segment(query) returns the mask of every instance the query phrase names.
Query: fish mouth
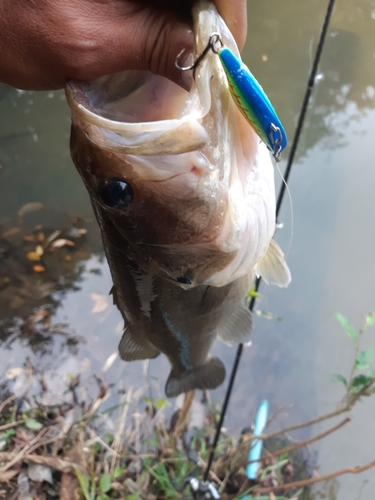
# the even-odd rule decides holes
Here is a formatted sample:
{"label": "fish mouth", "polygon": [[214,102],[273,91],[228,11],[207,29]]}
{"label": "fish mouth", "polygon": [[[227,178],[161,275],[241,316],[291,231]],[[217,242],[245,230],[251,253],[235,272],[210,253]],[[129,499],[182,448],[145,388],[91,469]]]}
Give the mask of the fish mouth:
{"label": "fish mouth", "polygon": [[[132,257],[145,271],[187,286],[209,285],[222,286],[248,273],[265,252],[274,229],[274,207],[273,170],[267,150],[243,119],[230,97],[228,83],[218,56],[210,50],[198,66],[189,92],[163,77],[142,71],[126,71],[103,77],[93,82],[69,82],[66,88],[67,99],[72,111],[73,129],[71,147],[73,159],[89,191],[93,204],[97,204],[98,221],[107,240],[123,240],[131,251]],[[224,43],[236,55],[240,56],[234,39],[212,3],[201,0],[193,8],[195,42],[194,59],[204,50],[212,33],[219,33]],[[107,179],[122,180],[130,186],[134,195],[131,206],[121,213],[104,206],[100,199],[100,182]]]}

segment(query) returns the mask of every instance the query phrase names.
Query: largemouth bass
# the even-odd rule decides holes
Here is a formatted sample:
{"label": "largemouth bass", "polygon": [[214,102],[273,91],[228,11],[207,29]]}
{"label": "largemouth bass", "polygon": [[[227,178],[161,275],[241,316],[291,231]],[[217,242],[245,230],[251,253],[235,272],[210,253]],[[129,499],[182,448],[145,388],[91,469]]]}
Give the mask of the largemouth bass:
{"label": "largemouth bass", "polygon": [[[166,387],[166,395],[171,396],[197,388],[215,388],[224,381],[225,369],[220,360],[208,356],[216,335],[229,344],[248,342],[252,326],[251,315],[244,302],[254,276],[261,275],[267,283],[285,286],[290,282],[290,274],[282,252],[272,238],[275,228],[275,195],[272,163],[267,149],[242,116],[231,99],[225,74],[216,55],[209,52],[197,69],[189,93],[163,77],[140,71],[129,71],[105,77],[90,83],[70,83],[65,91],[72,110],[71,152],[74,162],[88,190],[100,229],[113,280],[114,301],[125,319],[125,331],[119,347],[122,358],[126,360],[153,358],[163,351],[173,366]],[[230,32],[212,4],[202,0],[193,9],[196,56],[203,51],[212,32],[219,33],[226,46],[239,56],[238,49]]]}

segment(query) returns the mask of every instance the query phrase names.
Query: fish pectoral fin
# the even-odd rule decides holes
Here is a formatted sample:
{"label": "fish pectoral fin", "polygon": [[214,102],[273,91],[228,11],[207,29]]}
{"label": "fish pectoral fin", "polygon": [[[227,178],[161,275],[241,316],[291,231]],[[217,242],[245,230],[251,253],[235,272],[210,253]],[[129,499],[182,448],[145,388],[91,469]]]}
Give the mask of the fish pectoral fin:
{"label": "fish pectoral fin", "polygon": [[275,241],[271,240],[269,247],[266,254],[260,262],[259,262],[255,268],[256,276],[259,277],[261,276],[267,284],[273,284],[282,287],[288,286],[291,281],[291,276],[290,271],[285,261],[284,255],[282,251]]}
{"label": "fish pectoral fin", "polygon": [[160,353],[160,351],[150,344],[147,340],[143,340],[139,337],[135,336],[127,327],[124,332],[118,348],[120,355],[123,360],[128,361],[147,359],[152,359],[157,357]]}
{"label": "fish pectoral fin", "polygon": [[175,397],[182,393],[186,393],[192,390],[197,389],[205,390],[206,389],[213,389],[219,386],[224,380],[226,371],[223,363],[217,358],[210,358],[205,364],[185,373],[181,377],[177,377],[172,370],[169,376],[166,384],[165,391],[167,397]]}
{"label": "fish pectoral fin", "polygon": [[222,287],[207,286],[206,290],[203,295],[201,302],[201,306],[200,311],[201,314],[205,314],[210,312],[216,309],[221,306],[226,299],[229,293],[233,283],[229,283],[229,284]]}
{"label": "fish pectoral fin", "polygon": [[232,345],[249,342],[249,341],[252,330],[252,315],[248,308],[243,304],[234,311],[227,319],[224,324],[219,327],[218,332],[218,336],[225,344]]}

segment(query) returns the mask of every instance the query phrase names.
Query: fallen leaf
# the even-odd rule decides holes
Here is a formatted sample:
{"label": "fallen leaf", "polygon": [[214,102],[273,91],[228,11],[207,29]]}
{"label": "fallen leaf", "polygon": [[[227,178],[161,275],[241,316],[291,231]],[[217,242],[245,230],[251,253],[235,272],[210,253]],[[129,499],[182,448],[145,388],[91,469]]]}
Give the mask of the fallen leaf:
{"label": "fallen leaf", "polygon": [[71,255],[67,254],[66,256],[65,254],[65,261],[71,261],[72,258]]}
{"label": "fallen leaf", "polygon": [[44,248],[46,249],[51,242],[58,237],[61,233],[61,231],[59,230],[57,230],[53,232],[45,239],[44,244]]}
{"label": "fallen leaf", "polygon": [[26,373],[25,369],[20,367],[16,367],[8,370],[5,375],[8,380],[10,380],[15,378],[18,376]]}
{"label": "fallen leaf", "polygon": [[52,472],[51,468],[45,465],[35,464],[30,463],[28,466],[28,471],[27,471],[29,479],[33,481],[41,482],[45,481],[51,484],[53,484],[52,476]]}
{"label": "fallen leaf", "polygon": [[36,420],[32,418],[28,418],[27,420],[26,418],[25,424],[28,429],[35,430],[40,430],[43,426],[41,423]]}
{"label": "fallen leaf", "polygon": [[43,247],[40,245],[38,245],[35,250],[35,253],[40,256],[42,256],[44,252]]}
{"label": "fallen leaf", "polygon": [[267,62],[268,60],[268,55],[267,54],[263,54],[262,56],[262,60],[263,62]]}
{"label": "fallen leaf", "polygon": [[41,309],[35,313],[36,314],[30,316],[29,319],[31,322],[36,323],[42,320],[51,315],[51,312],[47,309],[43,308],[45,309]]}
{"label": "fallen leaf", "polygon": [[78,228],[80,229],[77,229],[78,234],[83,235],[87,233],[87,229],[83,228]]}
{"label": "fallen leaf", "polygon": [[108,308],[109,304],[106,296],[99,294],[93,293],[92,292],[91,297],[95,304],[94,305],[91,311],[93,314],[102,312]]}
{"label": "fallen leaf", "polygon": [[20,208],[18,212],[18,216],[21,217],[25,216],[26,214],[40,210],[44,207],[43,203],[39,202],[29,202],[31,203],[27,203]]}
{"label": "fallen leaf", "polygon": [[118,353],[117,351],[113,353],[107,358],[107,359],[102,368],[102,371],[105,372],[111,367],[117,358],[118,357]]}
{"label": "fallen leaf", "polygon": [[34,242],[35,240],[35,236],[29,233],[25,234],[23,238],[24,240],[25,241],[30,242]]}
{"label": "fallen leaf", "polygon": [[53,248],[60,248],[64,246],[75,246],[75,244],[73,241],[62,238],[52,242],[50,246]]}
{"label": "fallen leaf", "polygon": [[33,267],[33,271],[37,273],[40,273],[45,271],[45,267],[41,265],[34,265]]}
{"label": "fallen leaf", "polygon": [[6,237],[11,236],[18,233],[20,230],[21,229],[17,227],[13,227],[15,228],[10,229],[2,234],[3,237]]}
{"label": "fallen leaf", "polygon": [[31,261],[40,261],[40,256],[39,254],[33,251],[27,253],[27,259]]}
{"label": "fallen leaf", "polygon": [[37,236],[37,238],[40,243],[44,242],[45,238],[45,237],[44,233],[40,232],[39,232]]}
{"label": "fallen leaf", "polygon": [[38,224],[34,226],[34,229],[37,230],[41,230],[43,228],[42,224]]}

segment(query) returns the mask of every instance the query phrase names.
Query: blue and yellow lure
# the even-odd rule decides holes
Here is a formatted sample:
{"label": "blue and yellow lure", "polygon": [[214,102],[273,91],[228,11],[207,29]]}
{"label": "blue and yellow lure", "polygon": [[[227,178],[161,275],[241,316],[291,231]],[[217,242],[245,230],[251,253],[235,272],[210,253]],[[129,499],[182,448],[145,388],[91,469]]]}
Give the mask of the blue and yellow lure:
{"label": "blue and yellow lure", "polygon": [[247,67],[229,48],[225,47],[223,41],[218,33],[213,33],[210,37],[207,47],[197,59],[192,66],[182,68],[177,63],[180,53],[176,61],[176,66],[182,70],[196,69],[196,68],[210,49],[218,55],[228,80],[229,88],[232,98],[239,110],[261,139],[273,153],[276,161],[280,161],[280,155],[287,145],[287,137],[284,128],[275,111],[269,99],[258,82]]}

